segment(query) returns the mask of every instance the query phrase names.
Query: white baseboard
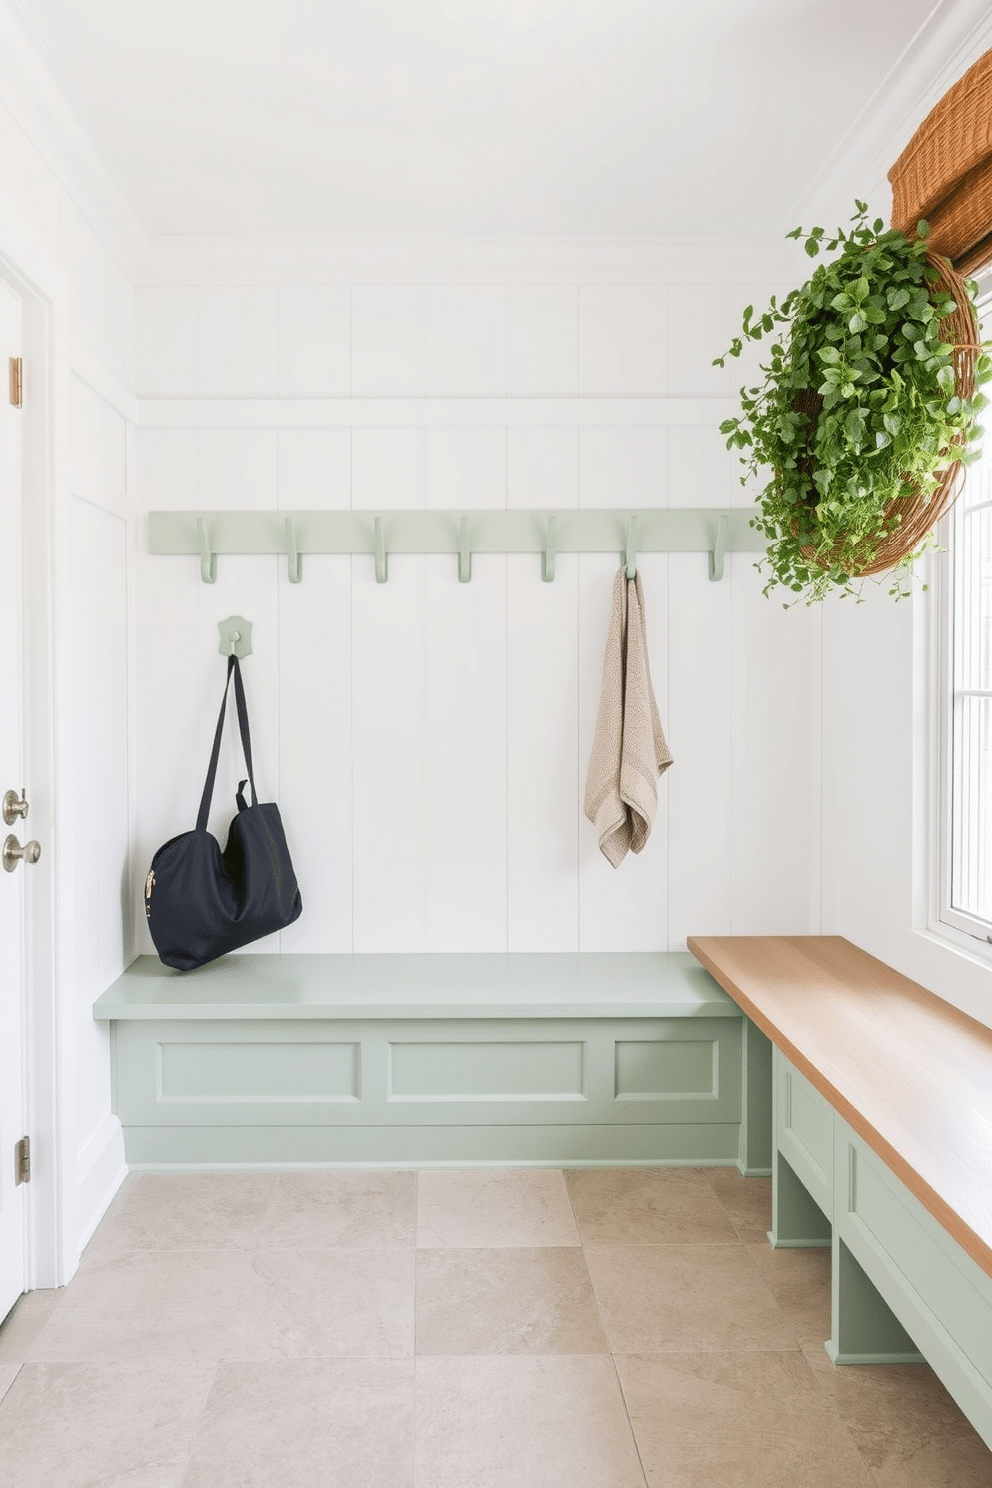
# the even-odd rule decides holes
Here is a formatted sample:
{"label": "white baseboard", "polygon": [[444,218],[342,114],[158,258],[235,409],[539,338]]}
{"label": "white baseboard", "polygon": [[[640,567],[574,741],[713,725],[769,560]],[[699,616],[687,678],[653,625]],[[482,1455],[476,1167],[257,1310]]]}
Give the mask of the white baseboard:
{"label": "white baseboard", "polygon": [[77,1158],[77,1214],[79,1222],[78,1247],[80,1254],[91,1237],[128,1172],[125,1156],[121,1123],[116,1115],[108,1113],[79,1150]]}

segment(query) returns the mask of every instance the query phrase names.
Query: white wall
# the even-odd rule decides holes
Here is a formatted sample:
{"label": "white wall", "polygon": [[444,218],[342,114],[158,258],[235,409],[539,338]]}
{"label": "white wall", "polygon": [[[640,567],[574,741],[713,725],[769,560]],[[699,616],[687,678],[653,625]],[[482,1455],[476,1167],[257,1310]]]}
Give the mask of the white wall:
{"label": "white wall", "polygon": [[[139,860],[194,820],[223,678],[216,621],[234,612],[253,620],[255,653],[245,667],[261,793],[281,805],[303,892],[304,916],[277,940],[282,951],[681,949],[687,933],[812,932],[811,894],[818,860],[810,702],[811,616],[767,604],[750,554],[734,555],[722,585],[709,582],[705,554],[642,555],[654,687],[676,763],[662,779],[655,830],[643,854],[611,870],[580,805],[596,710],[616,555],[560,555],[554,584],[542,584],[537,556],[475,556],[471,584],[459,585],[452,557],[392,556],[387,585],[376,585],[370,558],[306,556],[299,586],[276,557],[219,557],[216,585],[202,585],[196,559],[151,557],[140,542],[136,570],[136,823]],[[711,414],[703,426],[658,423],[688,406],[671,400],[728,397],[740,379],[709,364],[729,343],[738,306],[775,286],[738,282],[713,253],[707,286],[667,276],[582,283],[580,275],[392,282],[147,285],[135,290],[135,385],[142,409],[136,443],[138,509],[721,506],[748,502]],[[224,835],[238,767],[229,750],[211,824]]]}
{"label": "white wall", "polygon": [[[60,174],[41,132],[33,136],[16,109],[0,107],[0,187],[32,230],[41,250],[57,262],[68,276],[71,353],[69,472],[58,499],[54,537],[61,584],[56,593],[56,633],[67,641],[59,662],[58,720],[65,759],[61,780],[71,782],[71,794],[61,803],[62,844],[72,842],[72,861],[60,863],[63,897],[69,906],[69,944],[63,947],[61,1002],[69,1023],[62,1031],[74,1077],[70,1094],[74,1108],[66,1125],[74,1134],[75,1150],[64,1155],[70,1167],[67,1206],[81,1248],[125,1172],[119,1121],[111,1114],[108,1034],[92,1017],[92,1001],[132,958],[128,764],[128,552],[131,541],[126,462],[127,427],[121,411],[130,370],[131,285],[102,235],[92,227],[66,173]],[[30,397],[31,366],[25,372],[26,397]]]}

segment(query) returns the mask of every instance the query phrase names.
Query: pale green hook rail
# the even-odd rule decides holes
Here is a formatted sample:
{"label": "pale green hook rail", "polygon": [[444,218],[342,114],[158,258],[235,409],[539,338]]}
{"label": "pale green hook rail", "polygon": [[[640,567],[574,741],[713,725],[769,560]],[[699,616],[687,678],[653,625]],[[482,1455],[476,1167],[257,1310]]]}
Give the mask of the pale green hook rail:
{"label": "pale green hook rail", "polygon": [[473,553],[539,553],[543,581],[554,581],[556,555],[565,552],[615,552],[632,578],[636,572],[638,554],[661,551],[706,553],[710,580],[723,579],[725,554],[737,551],[763,553],[766,540],[749,525],[753,509],[657,509],[405,511],[272,511],[150,512],[149,549],[152,554],[197,556],[203,582],[215,583],[218,555],[276,554],[286,557],[289,582],[300,583],[305,554],[367,554],[373,559],[376,582],[387,582],[388,554],[451,554],[456,558],[459,581],[470,582]]}

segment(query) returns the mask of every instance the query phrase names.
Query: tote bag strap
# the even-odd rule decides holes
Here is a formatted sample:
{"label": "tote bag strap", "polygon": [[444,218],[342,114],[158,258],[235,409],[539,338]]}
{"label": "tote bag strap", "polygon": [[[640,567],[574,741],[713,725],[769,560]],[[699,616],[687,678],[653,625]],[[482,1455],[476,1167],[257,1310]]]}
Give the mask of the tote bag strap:
{"label": "tote bag strap", "polygon": [[258,804],[253,775],[249,729],[246,703],[238,657],[229,656],[227,676],[214,738],[208,770],[196,824],[196,831],[206,830],[212,798],[225,719],[227,699],[232,672],[235,678],[235,692],[241,737],[251,788],[253,805]]}

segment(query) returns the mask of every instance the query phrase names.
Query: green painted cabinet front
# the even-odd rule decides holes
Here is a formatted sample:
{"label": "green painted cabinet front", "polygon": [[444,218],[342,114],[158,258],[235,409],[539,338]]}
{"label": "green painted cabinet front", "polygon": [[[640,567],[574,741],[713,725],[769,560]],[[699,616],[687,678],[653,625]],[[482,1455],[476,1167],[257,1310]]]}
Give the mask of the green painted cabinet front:
{"label": "green painted cabinet front", "polygon": [[[455,1160],[452,1153],[473,1151],[466,1133],[477,1130],[479,1160],[494,1161],[494,1132],[527,1129],[535,1134],[528,1146],[515,1139],[507,1145],[507,1160],[519,1160],[522,1149],[533,1150],[535,1160],[583,1160],[582,1132],[589,1132],[588,1161],[622,1159],[625,1132],[632,1160],[645,1161],[653,1130],[664,1134],[656,1145],[659,1160],[736,1161],[741,1113],[741,1018],[735,1017],[649,1019],[452,1019],[115,1021],[115,1107],[124,1127],[129,1163],[167,1165],[165,1132],[175,1134],[175,1165],[193,1161],[249,1162],[259,1143],[230,1137],[233,1130],[267,1131],[264,1161],[297,1161],[339,1160],[346,1150],[368,1160]],[[412,1128],[425,1134],[419,1144],[408,1139]],[[319,1132],[335,1134],[322,1143]]]}

